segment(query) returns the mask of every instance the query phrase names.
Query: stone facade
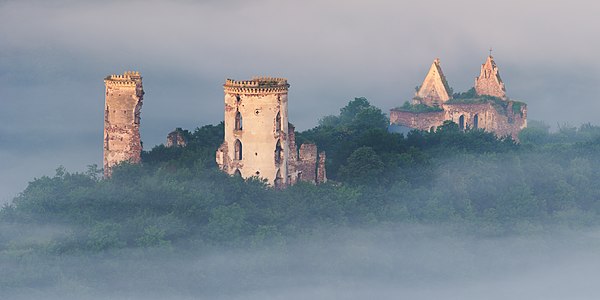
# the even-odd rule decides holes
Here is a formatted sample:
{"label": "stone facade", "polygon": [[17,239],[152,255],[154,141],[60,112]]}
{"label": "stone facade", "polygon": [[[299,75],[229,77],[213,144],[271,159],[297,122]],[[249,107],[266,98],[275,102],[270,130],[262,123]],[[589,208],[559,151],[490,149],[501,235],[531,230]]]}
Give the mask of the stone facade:
{"label": "stone facade", "polygon": [[[510,135],[513,139],[518,140],[518,132],[527,126],[527,106],[523,103],[511,100],[506,97],[504,85],[499,76],[498,68],[490,55],[481,69],[481,73],[476,82],[475,90],[477,94],[474,99],[454,99],[450,97],[439,105],[439,111],[428,110],[420,112],[411,111],[401,108],[391,109],[390,114],[390,123],[416,129],[429,131],[435,129],[447,120],[453,121],[462,129],[477,128],[493,132],[500,137]],[[416,104],[424,104],[431,107],[436,106],[435,103],[424,101]],[[439,67],[439,60],[433,64]],[[436,74],[442,74],[441,68]],[[428,74],[426,81],[430,80]],[[422,87],[426,85],[425,81]]]}
{"label": "stone facade", "polygon": [[176,128],[176,129],[168,134],[167,137],[166,147],[186,147],[187,145],[187,139],[182,129],[183,128]]}
{"label": "stone facade", "polygon": [[507,100],[505,86],[500,76],[499,71],[494,60],[491,54],[483,65],[482,63],[480,74],[475,80],[475,90],[478,95],[485,95],[497,97],[503,99]]}
{"label": "stone facade", "polygon": [[[289,85],[285,78],[270,78],[256,77],[251,80],[243,81],[236,81],[228,79],[224,85],[225,101],[224,115],[225,131],[224,141],[216,153],[216,161],[220,169],[231,175],[237,174],[244,178],[256,176],[267,180],[268,184],[277,187],[282,187],[295,183],[298,179],[305,180],[300,174],[305,174],[305,160],[302,145],[300,155],[296,153],[296,149],[294,128],[288,122],[288,91]],[[315,173],[311,180],[316,183],[316,149],[313,170],[309,174]]]}
{"label": "stone facade", "polygon": [[110,177],[112,167],[117,164],[125,161],[138,164],[141,160],[141,155],[142,147],[139,130],[140,124],[140,116],[144,93],[142,83],[142,78],[138,72],[127,71],[122,75],[111,75],[105,78],[105,111],[104,134],[104,160],[103,164],[105,177]]}
{"label": "stone facade", "polygon": [[436,58],[432,64],[429,71],[424,80],[422,85],[418,89],[413,100],[413,104],[424,104],[428,106],[439,106],[450,99],[452,95],[452,92],[442,71],[439,58]]}

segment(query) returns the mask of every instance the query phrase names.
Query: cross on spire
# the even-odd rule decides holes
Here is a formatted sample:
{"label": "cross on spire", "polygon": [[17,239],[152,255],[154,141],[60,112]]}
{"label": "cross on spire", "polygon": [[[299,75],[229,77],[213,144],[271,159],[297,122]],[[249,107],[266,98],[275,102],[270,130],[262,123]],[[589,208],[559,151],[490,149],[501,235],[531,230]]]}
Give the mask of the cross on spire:
{"label": "cross on spire", "polygon": [[492,50],[493,51],[492,47],[490,47],[489,52],[490,53],[489,55],[491,58],[492,54]]}

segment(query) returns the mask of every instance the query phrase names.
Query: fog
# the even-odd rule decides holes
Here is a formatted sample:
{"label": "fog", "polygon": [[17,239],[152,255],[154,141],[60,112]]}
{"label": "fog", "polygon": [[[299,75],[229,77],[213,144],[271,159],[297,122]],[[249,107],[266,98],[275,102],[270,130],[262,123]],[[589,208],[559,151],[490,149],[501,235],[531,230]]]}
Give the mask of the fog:
{"label": "fog", "polygon": [[469,90],[491,46],[510,97],[529,103],[529,117],[553,125],[567,123],[577,125],[587,122],[598,124],[599,67],[596,55],[600,49],[600,43],[595,38],[600,4],[592,1],[442,1],[286,1],[261,0],[257,1],[75,1],[7,0],[0,3],[0,202],[8,201],[25,187],[28,180],[47,174],[60,165],[83,171],[87,164],[101,164],[103,113],[103,77],[131,69],[142,71],[146,93],[142,116],[142,139],[147,150],[163,142],[167,133],[177,126],[189,129],[222,121],[222,84],[226,78],[244,79],[257,75],[284,76],[291,82],[289,110],[290,119],[300,131],[313,127],[322,116],[334,113],[354,97],[363,96],[385,111],[401,104],[412,96],[416,85],[420,84],[434,58],[439,57],[450,84],[456,92]]}
{"label": "fog", "polygon": [[[284,243],[275,243],[270,246],[236,250],[218,249],[196,251],[193,246],[186,250],[176,250],[172,248],[137,250],[124,250],[88,256],[66,255],[48,257],[19,253],[8,254],[0,252],[3,266],[0,295],[2,299],[271,299],[596,299],[600,294],[596,281],[600,274],[600,229],[580,231],[550,231],[528,235],[507,237],[479,237],[443,225],[431,227],[406,224],[402,225],[363,229],[329,229],[320,237],[300,238]],[[61,231],[47,229],[42,236]],[[24,274],[35,274],[34,278],[23,278]]]}

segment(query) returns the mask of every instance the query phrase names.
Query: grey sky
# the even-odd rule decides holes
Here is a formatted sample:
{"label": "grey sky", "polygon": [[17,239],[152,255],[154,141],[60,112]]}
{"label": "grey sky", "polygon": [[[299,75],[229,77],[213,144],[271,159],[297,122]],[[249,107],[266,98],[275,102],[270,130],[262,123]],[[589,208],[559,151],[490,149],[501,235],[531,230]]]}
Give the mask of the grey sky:
{"label": "grey sky", "polygon": [[0,202],[6,201],[24,188],[27,181],[45,174],[51,175],[59,164],[71,170],[83,170],[87,164],[101,163],[103,112],[103,76],[128,70],[138,70],[143,74],[146,93],[142,114],[142,136],[146,150],[161,142],[173,127],[192,128],[222,121],[222,84],[225,78],[244,79],[256,75],[286,76],[291,83],[289,113],[299,130],[310,128],[324,115],[335,113],[353,97],[364,96],[385,111],[409,99],[435,57],[440,57],[444,72],[455,92],[470,89],[491,45],[510,97],[528,102],[530,119],[542,120],[552,125],[566,123],[577,125],[587,122],[599,125],[600,63],[596,56],[600,49],[598,37],[600,5],[597,1],[480,1],[380,1],[334,1],[330,0],[279,1],[0,1]]}

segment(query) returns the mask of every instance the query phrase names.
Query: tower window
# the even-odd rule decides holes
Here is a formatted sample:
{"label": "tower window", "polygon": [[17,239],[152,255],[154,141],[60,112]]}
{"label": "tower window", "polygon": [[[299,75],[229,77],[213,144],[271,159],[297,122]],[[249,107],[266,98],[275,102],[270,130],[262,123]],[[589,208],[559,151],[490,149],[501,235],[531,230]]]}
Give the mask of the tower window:
{"label": "tower window", "polygon": [[281,115],[279,111],[276,116],[275,122],[276,132],[280,132],[281,130]]}
{"label": "tower window", "polygon": [[235,160],[242,160],[242,144],[239,139],[235,141],[235,147],[234,145],[235,151]]}
{"label": "tower window", "polygon": [[235,130],[242,130],[242,125],[243,127],[242,121],[242,117],[240,112],[238,111],[236,112],[235,121]]}

